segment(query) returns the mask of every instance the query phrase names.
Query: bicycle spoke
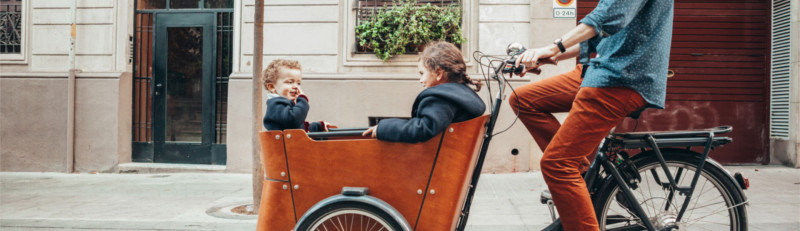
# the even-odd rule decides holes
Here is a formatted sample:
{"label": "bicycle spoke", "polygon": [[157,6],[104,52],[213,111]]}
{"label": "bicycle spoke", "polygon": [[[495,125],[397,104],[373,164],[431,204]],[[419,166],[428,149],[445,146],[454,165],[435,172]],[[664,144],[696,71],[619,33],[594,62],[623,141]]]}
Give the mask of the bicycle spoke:
{"label": "bicycle spoke", "polygon": [[[345,231],[345,229],[341,221],[340,217],[335,218],[337,219],[337,223],[338,222],[340,227],[342,228],[341,231]],[[338,227],[337,230],[339,230]]]}
{"label": "bicycle spoke", "polygon": [[695,202],[692,210],[688,216],[687,215],[687,219],[688,219],[693,216],[695,209],[697,209],[697,203],[699,203],[700,195],[703,195],[705,190],[705,186],[708,181],[704,181],[703,184],[703,185],[700,189],[700,193],[695,200]]}
{"label": "bicycle spoke", "polygon": [[350,223],[348,227],[350,229],[347,231],[352,231],[353,226],[353,222],[355,218],[355,217],[354,213],[353,215],[351,215]]}
{"label": "bicycle spoke", "polygon": [[[651,190],[648,190],[648,192],[650,196],[649,198],[653,198],[651,186],[650,185],[649,179],[647,182],[648,182],[647,185],[648,185],[648,189],[651,189]],[[657,210],[654,205],[652,200],[650,201],[651,205],[651,206],[649,207],[653,209],[653,213],[651,214],[656,214]]]}

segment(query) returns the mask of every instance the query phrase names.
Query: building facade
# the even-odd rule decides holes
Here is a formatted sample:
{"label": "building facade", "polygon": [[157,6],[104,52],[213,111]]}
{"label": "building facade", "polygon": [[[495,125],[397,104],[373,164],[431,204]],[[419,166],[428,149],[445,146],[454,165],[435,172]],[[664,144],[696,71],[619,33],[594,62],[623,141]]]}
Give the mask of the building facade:
{"label": "building facade", "polygon": [[[250,172],[252,168],[252,125],[252,98],[254,0],[161,0],[101,1],[14,0],[1,2],[3,32],[0,59],[0,171],[114,172],[131,163],[180,163],[216,166],[228,172]],[[712,153],[713,158],[732,164],[799,164],[800,135],[800,33],[800,2],[787,0],[719,3],[676,0],[675,23],[670,67],[675,75],[669,80],[667,110],[647,112],[637,126],[639,130],[691,129],[734,124],[734,143]],[[297,59],[303,66],[304,89],[311,101],[310,121],[325,120],[343,127],[362,127],[381,117],[408,117],[415,96],[420,92],[415,54],[401,55],[385,63],[371,53],[359,51],[355,41],[355,28],[361,9],[387,1],[366,0],[265,0],[263,67],[276,58]],[[461,47],[473,78],[482,77],[472,52],[501,55],[509,43],[518,42],[530,47],[545,46],[575,26],[577,20],[592,10],[597,1],[577,1],[574,17],[558,18],[555,1],[525,0],[434,0],[434,4],[459,3],[463,9],[462,29],[467,41]],[[507,130],[493,139],[484,172],[513,172],[537,169],[541,151],[507,105],[503,107],[495,131]],[[543,74],[511,79],[511,85],[515,87],[575,68],[574,60],[543,68]],[[632,129],[633,122],[625,121],[619,129]],[[489,97],[485,89],[478,94],[487,101]],[[73,14],[75,19],[74,41],[71,35]]]}

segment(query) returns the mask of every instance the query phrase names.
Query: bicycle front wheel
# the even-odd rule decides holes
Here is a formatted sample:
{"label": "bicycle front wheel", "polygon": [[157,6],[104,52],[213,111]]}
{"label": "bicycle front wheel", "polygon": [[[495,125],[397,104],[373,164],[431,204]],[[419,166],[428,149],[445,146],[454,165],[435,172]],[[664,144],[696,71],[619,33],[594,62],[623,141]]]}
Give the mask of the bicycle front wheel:
{"label": "bicycle front wheel", "polygon": [[[681,218],[677,220],[679,212],[687,197],[676,190],[670,190],[667,176],[654,153],[647,152],[638,155],[632,160],[641,176],[641,181],[632,190],[636,199],[650,220],[657,230],[727,230],[738,231],[747,230],[747,222],[746,211],[741,190],[727,177],[728,173],[723,170],[709,164],[704,165],[687,208]],[[635,214],[628,199],[624,197],[617,184],[614,180],[608,180],[598,193],[595,209],[601,230],[646,230],[642,220]],[[700,160],[700,154],[686,150],[678,149],[661,149],[662,153],[669,170],[675,179],[676,183],[679,187],[690,186]]]}
{"label": "bicycle front wheel", "polygon": [[379,209],[372,206],[361,203],[353,202],[343,202],[324,207],[312,213],[305,223],[298,225],[297,231],[329,231],[333,230],[374,231],[398,231],[403,229],[390,215]]}

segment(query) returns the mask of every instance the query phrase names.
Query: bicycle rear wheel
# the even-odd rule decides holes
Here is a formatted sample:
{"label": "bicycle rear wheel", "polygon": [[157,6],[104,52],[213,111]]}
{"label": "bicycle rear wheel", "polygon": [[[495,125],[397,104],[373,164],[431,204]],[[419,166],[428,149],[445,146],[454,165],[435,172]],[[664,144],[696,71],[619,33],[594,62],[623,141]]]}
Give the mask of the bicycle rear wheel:
{"label": "bicycle rear wheel", "polygon": [[401,226],[387,213],[375,207],[361,203],[353,202],[343,202],[330,205],[313,212],[305,222],[297,227],[296,231],[327,231],[331,230],[374,231],[397,231],[402,230]]}
{"label": "bicycle rear wheel", "polygon": [[[641,181],[632,192],[652,223],[658,230],[668,230],[672,228],[679,230],[727,230],[738,231],[747,230],[747,219],[742,192],[730,179],[725,171],[709,164],[704,165],[688,206],[680,221],[675,221],[686,197],[675,190],[673,194],[667,187],[668,180],[663,169],[654,153],[650,151],[638,155],[632,160],[641,176]],[[595,209],[601,230],[645,230],[645,226],[639,217],[635,215],[629,203],[614,180],[607,180],[596,198]],[[678,186],[689,186],[700,162],[700,154],[686,150],[678,149],[661,149],[662,153],[668,167]]]}

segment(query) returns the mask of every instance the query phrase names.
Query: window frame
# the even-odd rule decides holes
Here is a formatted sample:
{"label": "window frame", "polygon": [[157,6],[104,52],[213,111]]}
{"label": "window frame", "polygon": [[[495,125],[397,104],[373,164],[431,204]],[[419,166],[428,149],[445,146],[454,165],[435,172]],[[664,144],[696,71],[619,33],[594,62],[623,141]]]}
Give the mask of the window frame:
{"label": "window frame", "polygon": [[[390,59],[385,63],[373,53],[367,54],[356,52],[355,24],[358,5],[359,0],[346,0],[342,9],[343,31],[341,39],[342,43],[341,45],[342,51],[342,65],[347,68],[350,67],[416,67],[418,62],[418,54],[406,54],[395,56]],[[461,51],[464,56],[467,65],[472,66],[473,62],[471,53],[477,49],[477,33],[474,33],[478,26],[477,17],[472,17],[477,15],[474,1],[466,0],[461,1],[463,10],[462,21],[462,34],[468,40],[461,45]]]}
{"label": "window frame", "polygon": [[20,53],[16,54],[0,54],[0,64],[27,64],[28,58],[27,56],[29,52],[27,52],[29,43],[28,40],[30,28],[30,22],[29,17],[30,13],[28,1],[21,1],[21,18],[22,34],[20,38]]}

